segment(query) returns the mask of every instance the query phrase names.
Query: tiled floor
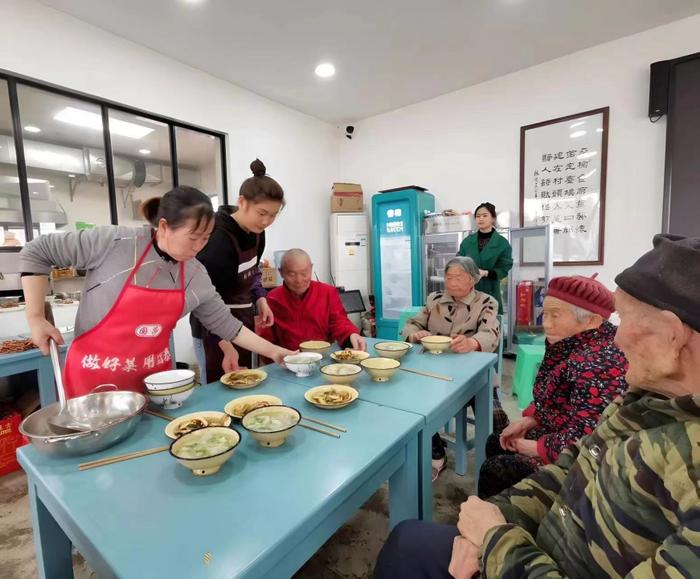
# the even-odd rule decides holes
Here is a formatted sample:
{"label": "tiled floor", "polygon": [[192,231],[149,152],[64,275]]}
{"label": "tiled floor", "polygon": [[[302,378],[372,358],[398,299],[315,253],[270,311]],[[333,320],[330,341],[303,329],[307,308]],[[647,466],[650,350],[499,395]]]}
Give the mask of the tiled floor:
{"label": "tiled floor", "polygon": [[[297,578],[311,579],[370,578],[376,557],[388,533],[387,502],[386,488],[378,491],[347,523],[340,528],[297,574]],[[22,471],[0,478],[0,575],[4,579],[31,579],[37,576],[25,474]],[[466,477],[457,476],[450,467],[451,456],[448,452],[448,468],[442,472],[434,487],[435,509],[434,520],[445,523],[455,523],[459,510],[459,506],[473,490],[473,479],[471,471]],[[501,400],[511,419],[518,416],[517,403],[510,395],[514,363],[504,359],[504,372]],[[76,579],[95,577],[80,556],[76,554],[74,568]]]}

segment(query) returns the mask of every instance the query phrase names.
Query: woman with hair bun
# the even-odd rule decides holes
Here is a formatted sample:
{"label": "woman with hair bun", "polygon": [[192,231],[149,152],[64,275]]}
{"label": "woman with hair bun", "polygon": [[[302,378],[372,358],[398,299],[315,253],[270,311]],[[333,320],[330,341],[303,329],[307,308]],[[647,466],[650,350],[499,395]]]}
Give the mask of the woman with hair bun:
{"label": "woman with hair bun", "polygon": [[477,285],[476,289],[495,298],[498,303],[498,314],[503,314],[503,307],[501,289],[501,280],[506,277],[513,265],[512,248],[508,241],[495,230],[496,218],[496,207],[491,203],[485,202],[476,207],[474,215],[478,231],[470,235],[462,241],[458,252],[458,256],[466,256],[473,259],[480,271],[481,278]]}
{"label": "woman with hair bun", "polygon": [[64,374],[66,393],[70,398],[90,393],[96,385],[111,383],[124,390],[143,391],[143,377],[172,367],[169,338],[178,320],[192,311],[209,330],[219,336],[225,369],[237,368],[237,356],[231,341],[280,362],[290,352],[269,343],[251,332],[232,316],[212,284],[203,266],[194,257],[206,245],[214,226],[212,205],[208,196],[193,187],[177,187],[158,199],[151,199],[143,203],[142,212],[153,228],[113,226],[42,236],[28,243],[19,254],[26,305],[26,313],[33,341],[44,354],[48,354],[50,338],[63,344],[61,333],[44,317],[44,301],[48,288],[48,276],[53,265],[68,266],[88,270],[75,323],[75,337],[67,353]]}
{"label": "woman with hair bun", "polygon": [[[222,297],[231,314],[240,320],[251,331],[255,330],[255,313],[259,314],[261,324],[266,328],[274,324],[274,316],[266,300],[266,293],[261,282],[260,260],[265,248],[265,229],[272,224],[284,206],[284,191],[277,181],[266,174],[266,168],[262,161],[256,159],[249,165],[253,175],[241,184],[237,206],[221,205],[215,216],[215,225],[209,242],[196,257],[206,269],[216,290]],[[203,382],[218,380],[222,374],[221,362],[222,352],[218,346],[219,336],[203,327],[195,315],[190,316],[193,340]],[[251,352],[243,347],[238,347],[239,365],[251,367]]]}

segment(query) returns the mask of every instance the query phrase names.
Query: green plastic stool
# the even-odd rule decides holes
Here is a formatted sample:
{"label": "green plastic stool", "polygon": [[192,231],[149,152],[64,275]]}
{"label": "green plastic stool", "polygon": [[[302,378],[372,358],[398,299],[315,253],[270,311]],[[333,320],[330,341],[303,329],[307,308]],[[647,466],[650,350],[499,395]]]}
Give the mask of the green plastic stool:
{"label": "green plastic stool", "polygon": [[532,392],[535,379],[545,353],[545,345],[519,345],[516,351],[516,357],[515,373],[513,383],[513,395],[518,398],[518,408],[522,410],[528,407],[533,400],[533,396]]}
{"label": "green plastic stool", "polygon": [[423,307],[421,306],[412,306],[410,307],[403,308],[400,312],[398,323],[397,340],[403,340],[401,333],[405,324],[408,320],[412,318],[422,311]]}

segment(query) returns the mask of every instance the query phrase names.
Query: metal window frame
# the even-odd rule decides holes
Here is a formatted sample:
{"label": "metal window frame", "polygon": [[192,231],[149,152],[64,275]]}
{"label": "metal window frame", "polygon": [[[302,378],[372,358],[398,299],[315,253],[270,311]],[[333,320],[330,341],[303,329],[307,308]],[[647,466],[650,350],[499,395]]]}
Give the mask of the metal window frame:
{"label": "metal window frame", "polygon": [[[17,159],[17,166],[26,238],[27,242],[33,239],[33,232],[26,161],[24,153],[24,143],[17,89],[18,85],[26,86],[68,98],[79,100],[98,106],[101,111],[106,162],[109,207],[111,224],[118,224],[117,203],[111,137],[109,130],[109,112],[113,110],[143,117],[165,124],[169,131],[173,187],[177,187],[179,182],[177,158],[176,128],[181,128],[217,137],[220,142],[222,203],[228,205],[228,162],[226,141],[227,133],[192,124],[106,99],[8,71],[0,68],[0,79],[7,82],[12,127]],[[0,251],[16,252],[22,248],[0,248]]]}

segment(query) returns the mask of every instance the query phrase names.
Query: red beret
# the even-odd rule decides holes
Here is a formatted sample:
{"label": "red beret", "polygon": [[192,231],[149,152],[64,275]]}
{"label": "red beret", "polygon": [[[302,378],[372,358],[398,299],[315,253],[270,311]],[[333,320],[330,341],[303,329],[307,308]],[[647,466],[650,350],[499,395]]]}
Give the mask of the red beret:
{"label": "red beret", "polygon": [[547,296],[551,296],[599,315],[606,319],[615,311],[613,293],[602,284],[595,279],[597,274],[590,278],[579,276],[565,276],[553,278],[548,284]]}

